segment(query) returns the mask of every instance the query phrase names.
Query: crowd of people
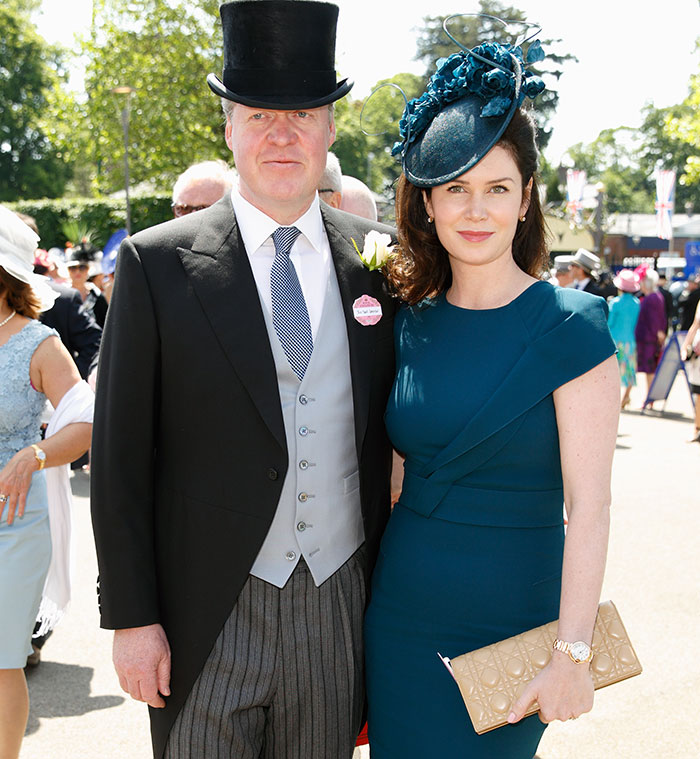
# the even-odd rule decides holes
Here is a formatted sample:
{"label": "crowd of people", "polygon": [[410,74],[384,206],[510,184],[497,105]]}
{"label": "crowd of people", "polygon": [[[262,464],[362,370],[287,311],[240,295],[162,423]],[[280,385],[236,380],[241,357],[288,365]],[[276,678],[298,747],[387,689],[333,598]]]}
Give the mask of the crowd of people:
{"label": "crowd of people", "polygon": [[[223,75],[206,78],[225,111],[225,137],[237,170],[214,160],[189,167],[173,186],[172,220],[124,239],[113,272],[101,266],[100,252],[85,240],[61,257],[38,249],[31,221],[0,207],[0,604],[0,758],[17,759],[29,710],[23,668],[67,604],[67,466],[90,450],[91,512],[98,562],[101,625],[114,631],[113,660],[122,689],[149,707],[155,758],[349,759],[366,715],[373,759],[532,758],[548,722],[576,718],[593,707],[592,640],[607,551],[611,471],[620,407],[627,407],[637,370],[652,376],[668,331],[668,315],[654,270],[620,271],[613,281],[619,295],[600,297],[598,256],[585,249],[555,260],[549,283],[541,275],[550,266],[537,172],[536,127],[525,98],[535,101],[545,84],[523,65],[522,50],[494,42],[441,59],[424,95],[407,103],[395,152],[403,170],[396,191],[396,229],[378,222],[375,198],[361,180],[345,176],[331,147],[335,138],[333,106],[353,85],[335,74],[336,5],[305,0],[233,1],[220,6],[224,45]],[[503,727],[478,736],[461,698],[434,652],[457,656],[557,619],[557,640],[542,669],[506,707]],[[696,350],[700,319],[695,312],[683,345],[684,355]],[[54,411],[41,434],[46,402]]]}
{"label": "crowd of people", "polygon": [[700,299],[700,273],[692,274],[674,294],[670,290],[666,277],[645,263],[634,269],[622,269],[610,277],[601,277],[601,262],[598,256],[584,249],[580,249],[573,255],[560,255],[555,257],[549,273],[550,281],[561,287],[581,289],[606,298],[609,308],[608,323],[616,345],[622,385],[621,409],[628,408],[632,389],[636,385],[638,372],[645,375],[645,394],[641,409],[653,408],[655,402],[648,395],[664,349],[669,338],[677,332],[681,341],[681,354],[696,409],[695,427],[688,442],[700,442],[700,400],[699,395],[700,366],[693,346],[698,347],[694,325],[700,317],[698,306]]}

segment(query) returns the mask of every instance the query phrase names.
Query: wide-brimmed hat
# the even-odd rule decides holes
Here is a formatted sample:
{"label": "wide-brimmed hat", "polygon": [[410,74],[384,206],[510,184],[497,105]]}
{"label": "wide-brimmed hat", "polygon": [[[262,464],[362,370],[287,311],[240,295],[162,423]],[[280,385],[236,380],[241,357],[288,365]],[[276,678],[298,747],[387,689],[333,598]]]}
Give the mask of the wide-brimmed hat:
{"label": "wide-brimmed hat", "polygon": [[597,272],[601,266],[599,257],[586,249],[579,248],[574,255],[572,259],[571,264],[579,266],[589,273]]}
{"label": "wide-brimmed hat", "polygon": [[34,273],[34,259],[39,240],[39,236],[12,211],[0,205],[0,267],[17,280],[30,285],[40,302],[40,310],[45,311],[52,307],[58,295],[49,285],[46,278]]}
{"label": "wide-brimmed hat", "polygon": [[618,290],[629,293],[636,293],[639,289],[639,279],[633,270],[623,269],[613,279],[613,283]]}
{"label": "wide-brimmed hat", "polygon": [[224,61],[222,81],[212,73],[207,78],[208,86],[219,96],[250,107],[283,110],[310,109],[331,103],[347,94],[354,84],[348,78],[336,83],[335,50],[338,7],[330,3],[301,0],[237,0],[220,5],[223,36]]}
{"label": "wide-brimmed hat", "polygon": [[[544,54],[536,40],[529,47],[526,59],[520,46],[488,42],[439,60],[425,92],[419,97],[408,102],[399,125],[401,140],[393,147],[392,154],[401,156],[404,174],[411,183],[419,187],[431,187],[443,184],[463,174],[479,162],[499,141],[517,109],[527,97],[534,98],[545,89],[543,79],[526,69],[527,64],[544,59]],[[452,16],[442,25],[449,37],[456,42],[445,26]]]}

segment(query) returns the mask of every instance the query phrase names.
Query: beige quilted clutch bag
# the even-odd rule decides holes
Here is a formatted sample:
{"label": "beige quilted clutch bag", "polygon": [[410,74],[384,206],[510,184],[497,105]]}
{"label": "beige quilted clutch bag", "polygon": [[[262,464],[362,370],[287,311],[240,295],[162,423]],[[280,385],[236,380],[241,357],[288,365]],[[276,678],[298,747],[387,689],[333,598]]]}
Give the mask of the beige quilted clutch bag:
{"label": "beige quilted clutch bag", "polygon": [[[558,622],[555,621],[450,660],[445,657],[441,657],[458,684],[475,731],[481,734],[506,724],[511,705],[526,685],[550,660],[554,640],[556,639]],[[615,605],[610,600],[600,604],[596,621],[592,643],[594,654],[590,667],[595,690],[642,673],[642,667],[635,653]],[[525,716],[534,714],[539,708],[535,702]]]}

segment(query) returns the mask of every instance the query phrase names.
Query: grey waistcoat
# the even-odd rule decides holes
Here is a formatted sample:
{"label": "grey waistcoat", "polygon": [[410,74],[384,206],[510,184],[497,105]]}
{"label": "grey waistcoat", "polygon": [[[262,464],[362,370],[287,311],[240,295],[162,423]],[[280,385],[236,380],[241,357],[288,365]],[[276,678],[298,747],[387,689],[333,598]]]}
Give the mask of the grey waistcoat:
{"label": "grey waistcoat", "polygon": [[301,383],[291,369],[274,329],[270,313],[262,307],[276,367],[289,459],[288,469],[277,510],[268,534],[251,570],[252,575],[283,588],[302,555],[308,565],[317,587],[335,572],[364,542],[364,533],[360,500],[358,461],[355,445],[354,418],[347,332],[340,293],[334,268],[331,264],[321,319],[309,365]]}

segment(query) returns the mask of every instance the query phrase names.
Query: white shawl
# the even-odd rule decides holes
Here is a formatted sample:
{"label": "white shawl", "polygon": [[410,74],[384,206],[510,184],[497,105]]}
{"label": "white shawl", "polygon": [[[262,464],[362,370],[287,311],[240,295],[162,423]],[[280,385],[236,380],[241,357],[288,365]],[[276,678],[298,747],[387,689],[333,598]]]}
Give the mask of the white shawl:
{"label": "white shawl", "polygon": [[[55,626],[63,614],[70,600],[70,541],[72,498],[69,479],[70,475],[69,464],[46,468],[46,478],[48,498],[48,505],[52,550],[51,560],[43,592],[38,617],[39,629],[34,636],[43,635]],[[46,432],[46,438],[50,437],[69,424],[74,423],[92,423],[93,417],[94,393],[85,381],[80,381],[65,393],[49,422]]]}

